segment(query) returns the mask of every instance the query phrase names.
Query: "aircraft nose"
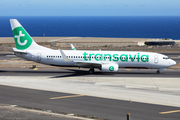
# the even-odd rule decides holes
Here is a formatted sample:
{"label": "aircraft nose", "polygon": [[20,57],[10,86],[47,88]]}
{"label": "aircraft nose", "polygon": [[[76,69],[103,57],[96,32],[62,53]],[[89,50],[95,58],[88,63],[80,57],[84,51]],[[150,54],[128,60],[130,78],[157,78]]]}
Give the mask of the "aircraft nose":
{"label": "aircraft nose", "polygon": [[171,60],[170,64],[172,65],[176,65],[176,62],[173,60]]}

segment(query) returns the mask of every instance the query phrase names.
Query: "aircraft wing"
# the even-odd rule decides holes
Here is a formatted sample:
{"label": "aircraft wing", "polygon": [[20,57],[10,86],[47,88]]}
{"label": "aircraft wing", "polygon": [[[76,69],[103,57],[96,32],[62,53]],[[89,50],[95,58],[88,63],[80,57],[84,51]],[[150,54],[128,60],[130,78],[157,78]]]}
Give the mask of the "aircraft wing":
{"label": "aircraft wing", "polygon": [[79,66],[101,66],[102,64],[106,64],[106,62],[98,61],[82,61],[70,60],[60,48],[60,52],[64,61],[69,61],[74,62]]}
{"label": "aircraft wing", "polygon": [[80,65],[91,66],[96,66],[104,64],[105,63],[99,62],[92,61],[94,62],[90,61],[72,61],[78,64],[76,65]]}
{"label": "aircraft wing", "polygon": [[69,61],[74,62],[72,60],[68,59],[64,52],[60,49],[60,52],[64,61]]}

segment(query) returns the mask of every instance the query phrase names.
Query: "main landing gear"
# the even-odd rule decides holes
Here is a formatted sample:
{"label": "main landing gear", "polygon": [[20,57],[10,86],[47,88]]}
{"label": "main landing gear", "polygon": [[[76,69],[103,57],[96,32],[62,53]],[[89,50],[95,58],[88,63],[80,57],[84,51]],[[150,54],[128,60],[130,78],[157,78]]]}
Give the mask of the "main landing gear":
{"label": "main landing gear", "polygon": [[89,73],[92,74],[94,73],[94,68],[90,68]]}
{"label": "main landing gear", "polygon": [[160,71],[158,69],[156,73],[159,74],[160,74]]}

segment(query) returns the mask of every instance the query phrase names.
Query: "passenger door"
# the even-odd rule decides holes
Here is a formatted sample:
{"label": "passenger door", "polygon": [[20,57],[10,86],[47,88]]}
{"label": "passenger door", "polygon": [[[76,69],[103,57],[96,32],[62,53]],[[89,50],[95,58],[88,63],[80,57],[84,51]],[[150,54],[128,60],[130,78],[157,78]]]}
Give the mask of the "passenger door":
{"label": "passenger door", "polygon": [[154,63],[158,63],[158,55],[155,55],[154,58]]}

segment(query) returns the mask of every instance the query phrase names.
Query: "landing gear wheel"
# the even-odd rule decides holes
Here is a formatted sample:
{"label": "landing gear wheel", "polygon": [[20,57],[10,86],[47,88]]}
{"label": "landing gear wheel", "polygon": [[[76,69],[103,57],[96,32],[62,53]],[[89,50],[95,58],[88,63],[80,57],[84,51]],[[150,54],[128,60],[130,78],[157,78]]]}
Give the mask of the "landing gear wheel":
{"label": "landing gear wheel", "polygon": [[92,69],[90,69],[89,72],[91,74],[95,73],[94,72],[94,68]]}
{"label": "landing gear wheel", "polygon": [[158,69],[156,73],[159,74],[160,74],[160,71]]}

